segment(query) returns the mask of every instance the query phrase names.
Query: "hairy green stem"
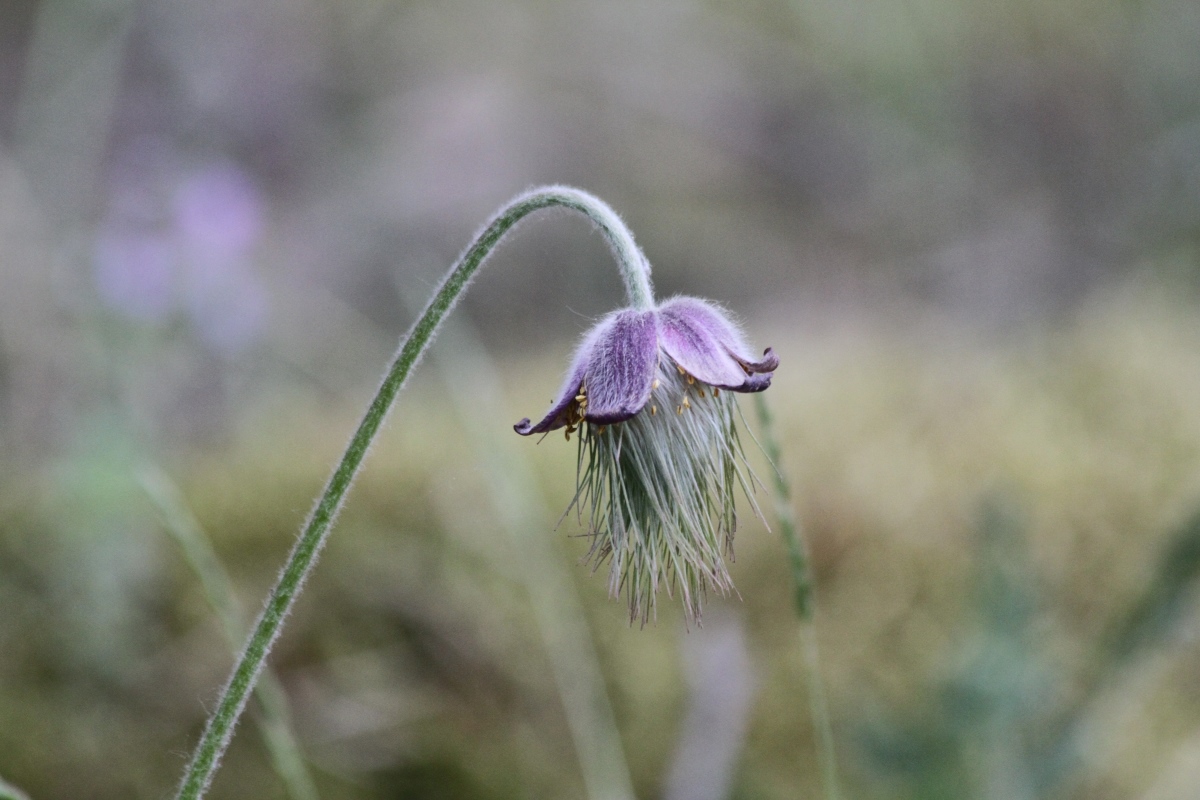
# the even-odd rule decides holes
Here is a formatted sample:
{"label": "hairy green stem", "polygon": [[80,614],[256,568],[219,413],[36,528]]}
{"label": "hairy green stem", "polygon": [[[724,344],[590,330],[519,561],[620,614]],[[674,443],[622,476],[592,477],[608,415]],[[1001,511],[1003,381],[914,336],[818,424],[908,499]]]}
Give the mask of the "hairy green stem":
{"label": "hairy green stem", "polygon": [[836,800],[840,797],[835,747],[824,684],[821,673],[810,560],[794,513],[790,487],[781,464],[781,447],[774,429],[774,419],[762,393],[754,395],[759,422],[761,442],[765,453],[773,466],[773,484],[778,525],[788,552],[793,584],[793,600],[800,623],[800,637],[809,692],[810,710],[815,732],[824,792],[827,800]]}
{"label": "hairy green stem", "polygon": [[[166,531],[175,540],[198,579],[210,606],[218,618],[226,638],[235,655],[245,632],[243,612],[228,574],[221,564],[200,524],[188,507],[180,491],[162,470],[154,466],[144,466],[137,473],[138,482],[162,517]],[[286,692],[270,668],[264,668],[254,692],[262,713],[257,722],[277,772],[292,800],[318,800],[319,795],[294,732]]]}
{"label": "hairy green stem", "polygon": [[777,521],[789,558],[792,575],[794,607],[800,619],[806,622],[813,620],[813,584],[808,556],[799,531],[793,508],[790,487],[782,469],[780,445],[774,430],[774,419],[763,395],[757,392],[754,397],[760,425],[761,442],[765,453],[771,462]]}
{"label": "hairy green stem", "polygon": [[532,190],[512,200],[488,222],[454,264],[416,322],[406,334],[378,390],[302,530],[210,718],[177,792],[177,800],[196,800],[204,795],[271,649],[280,634],[283,623],[325,543],[329,531],[375,437],[404,382],[433,339],[439,325],[503,236],[527,215],[542,208],[565,207],[585,214],[600,230],[615,254],[631,305],[642,309],[654,306],[648,263],[615,212],[599,199],[583,191],[567,187],[553,186]]}

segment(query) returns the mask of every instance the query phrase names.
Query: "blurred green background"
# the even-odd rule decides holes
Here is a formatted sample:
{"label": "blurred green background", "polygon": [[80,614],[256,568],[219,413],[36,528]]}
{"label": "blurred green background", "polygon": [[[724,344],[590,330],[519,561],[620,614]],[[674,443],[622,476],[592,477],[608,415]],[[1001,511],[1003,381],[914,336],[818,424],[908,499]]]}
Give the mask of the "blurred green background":
{"label": "blurred green background", "polygon": [[[1192,798],[1200,780],[1200,270],[1200,5],[1192,0],[824,0],[817,2],[367,0],[6,0],[0,4],[0,775],[37,799],[168,797],[232,660],[201,587],[134,475],[148,466],[169,477],[211,540],[245,608],[256,609],[413,312],[481,222],[512,194],[541,182],[573,183],[604,197],[625,216],[654,265],[657,290],[720,299],[783,361],[769,394],[817,578],[817,625],[844,796],[860,798]],[[734,576],[741,598],[710,598],[703,629],[686,631],[676,601],[661,598],[657,623],[640,630],[579,560],[588,547],[573,516],[554,528],[573,491],[574,442],[517,440],[510,424],[544,410],[578,335],[622,296],[604,244],[577,218],[551,212],[528,221],[489,265],[406,390],[272,659],[321,798],[582,798],[581,738],[564,709],[563,676],[598,674],[637,798],[823,797],[783,543],[743,506]],[[253,721],[244,723],[215,782],[212,798],[287,797]],[[581,616],[537,604],[542,577],[581,601]],[[585,644],[579,662],[553,661],[555,624]]]}

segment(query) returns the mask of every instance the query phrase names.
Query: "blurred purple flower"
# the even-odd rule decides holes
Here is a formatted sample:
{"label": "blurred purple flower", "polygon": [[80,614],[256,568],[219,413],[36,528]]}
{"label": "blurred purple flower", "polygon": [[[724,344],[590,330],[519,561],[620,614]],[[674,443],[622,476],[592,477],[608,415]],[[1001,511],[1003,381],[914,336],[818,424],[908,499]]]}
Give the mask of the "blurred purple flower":
{"label": "blurred purple flower", "polygon": [[231,353],[240,350],[257,338],[265,327],[269,306],[268,292],[250,267],[251,251],[261,238],[263,225],[262,199],[257,184],[244,170],[227,161],[208,165],[186,177],[176,189],[174,200],[175,224],[185,263],[184,297],[186,307],[202,339],[216,349]]}
{"label": "blurred purple flower", "polygon": [[262,203],[258,187],[246,172],[229,163],[217,163],[191,174],[179,186],[173,199],[176,225],[187,247],[203,257],[219,260],[240,259],[258,242],[262,231]]}
{"label": "blurred purple flower", "polygon": [[[253,250],[263,234],[263,203],[259,187],[249,174],[230,162],[212,162],[181,177],[168,159],[170,176],[141,175],[136,170],[114,189],[113,217],[98,236],[94,263],[97,286],[103,300],[116,311],[139,321],[159,323],[178,310],[187,312],[203,342],[223,352],[237,352],[258,337],[265,326],[270,296],[253,269]],[[148,213],[163,206],[154,201],[165,194],[171,198],[168,217]]]}

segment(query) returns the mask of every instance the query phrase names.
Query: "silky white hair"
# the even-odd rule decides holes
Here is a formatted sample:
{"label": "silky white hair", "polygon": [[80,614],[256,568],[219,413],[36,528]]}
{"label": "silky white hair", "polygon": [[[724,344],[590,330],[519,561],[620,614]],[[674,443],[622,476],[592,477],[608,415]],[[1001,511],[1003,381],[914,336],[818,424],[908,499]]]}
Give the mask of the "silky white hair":
{"label": "silky white hair", "polygon": [[703,602],[710,587],[724,596],[735,590],[724,559],[732,560],[737,518],[734,500],[739,487],[760,517],[751,486],[758,481],[746,461],[735,421],[741,416],[732,393],[722,393],[684,373],[665,353],[660,352],[657,373],[649,403],[631,419],[607,427],[586,423],[579,445],[577,491],[570,507],[583,517],[585,508],[592,545],[587,558],[595,568],[610,561],[609,591],[611,596],[627,593],[631,622],[638,619],[643,625],[656,615],[655,598],[661,588],[671,596],[678,588],[689,623],[700,620]]}

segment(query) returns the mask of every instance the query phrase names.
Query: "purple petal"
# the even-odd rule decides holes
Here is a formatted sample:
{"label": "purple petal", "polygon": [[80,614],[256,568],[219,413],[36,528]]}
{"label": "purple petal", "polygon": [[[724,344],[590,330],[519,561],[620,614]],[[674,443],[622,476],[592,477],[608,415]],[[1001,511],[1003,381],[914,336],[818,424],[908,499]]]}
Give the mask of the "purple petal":
{"label": "purple petal", "polygon": [[746,392],[762,391],[770,385],[771,375],[778,365],[778,359],[769,347],[761,359],[756,359],[737,326],[718,308],[702,300],[686,297],[676,297],[663,304],[659,309],[660,333],[663,348],[679,366],[698,380],[717,387]]}
{"label": "purple petal", "polygon": [[535,425],[527,417],[514,425],[514,430],[521,435],[530,435],[536,433],[543,433],[563,427],[567,424],[567,410],[577,395],[585,375],[596,344],[615,323],[616,315],[610,314],[599,322],[586,336],[577,349],[566,377],[550,409],[542,420]]}
{"label": "purple petal", "polygon": [[587,403],[585,416],[588,421],[597,424],[610,424],[627,420],[636,414],[648,403],[658,360],[658,329],[655,312],[626,310],[613,315],[613,324],[594,344],[595,349],[589,362],[584,380]]}

